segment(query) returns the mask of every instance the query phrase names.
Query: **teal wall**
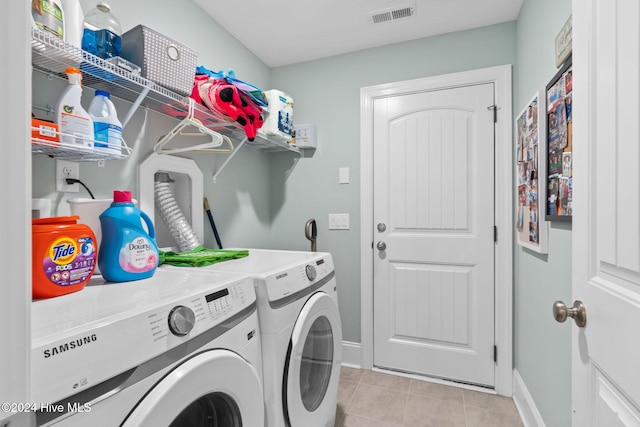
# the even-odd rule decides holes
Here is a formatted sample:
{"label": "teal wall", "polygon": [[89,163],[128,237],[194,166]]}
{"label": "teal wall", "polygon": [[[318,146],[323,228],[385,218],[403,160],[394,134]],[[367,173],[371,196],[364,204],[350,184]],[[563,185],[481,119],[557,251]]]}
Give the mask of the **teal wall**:
{"label": "teal wall", "polygon": [[[287,153],[266,154],[248,147],[243,148],[213,184],[210,177],[227,156],[220,154],[184,154],[195,160],[205,175],[205,195],[213,205],[216,221],[225,245],[290,249],[308,249],[308,243],[304,237],[304,223],[312,217],[318,221],[318,250],[333,252],[339,283],[339,300],[346,341],[360,343],[360,87],[506,64],[514,64],[514,113],[519,113],[537,89],[541,89],[554,74],[554,37],[571,13],[571,0],[526,0],[517,21],[434,37],[271,69],[266,66],[192,2],[165,0],[147,1],[111,0],[110,5],[126,31],[136,25],[143,24],[195,49],[200,55],[200,63],[214,70],[234,68],[238,77],[266,89],[279,88],[295,99],[295,122],[315,124],[318,149],[300,156]],[[547,426],[570,426],[570,325],[554,323],[551,314],[551,305],[555,299],[570,300],[571,227],[553,223],[550,229],[548,255],[539,255],[514,244],[514,362]],[[99,198],[109,197],[114,188],[136,189],[137,182],[135,165],[149,154],[158,138],[176,124],[156,113],[139,109],[124,131],[125,140],[134,150],[130,160],[109,162],[103,169],[92,163],[80,163],[81,178]],[[33,156],[33,197],[50,197],[54,202],[54,215],[69,213],[63,199],[87,194],[57,194],[52,180],[55,162],[45,156]],[[52,82],[34,73],[34,105],[52,104],[66,83]],[[328,213],[350,213],[350,231],[328,230]],[[338,184],[338,170],[341,166],[350,168],[350,184]],[[212,233],[205,223],[205,246],[215,247]],[[129,104],[115,100],[121,116],[128,112]],[[85,13],[95,5],[94,0],[80,0]],[[87,91],[86,106],[93,91]]]}
{"label": "teal wall", "polygon": [[[514,292],[514,347],[515,365],[546,425],[562,427],[571,425],[571,324],[558,324],[552,317],[552,305],[555,300],[562,300],[569,304],[571,300],[571,226],[552,221],[549,231],[549,254],[541,255],[515,245],[514,260],[515,287]],[[557,71],[555,64],[555,37],[571,14],[571,0],[525,0],[517,22],[517,55],[514,90],[514,114],[518,115],[538,90],[544,90],[545,86]]]}
{"label": "teal wall", "polygon": [[[341,55],[325,59],[276,68],[272,70],[272,86],[285,90],[295,101],[294,121],[298,123],[311,123],[316,126],[318,147],[314,153],[299,159],[281,156],[274,157],[272,164],[272,229],[273,241],[277,246],[302,249],[309,247],[302,232],[307,218],[314,217],[318,223],[318,250],[332,252],[336,267],[340,310],[343,322],[343,336],[346,341],[360,342],[361,321],[360,296],[360,91],[362,87],[449,73],[515,63],[515,22],[491,26]],[[328,213],[350,213],[350,230],[328,230]],[[342,167],[349,167],[351,180],[349,184],[338,184],[338,170]]]}

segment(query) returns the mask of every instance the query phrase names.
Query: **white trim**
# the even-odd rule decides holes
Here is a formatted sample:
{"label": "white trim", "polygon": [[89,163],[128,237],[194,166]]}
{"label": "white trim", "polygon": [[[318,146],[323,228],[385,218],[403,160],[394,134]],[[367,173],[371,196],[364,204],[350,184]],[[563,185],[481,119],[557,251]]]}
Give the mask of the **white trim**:
{"label": "white trim", "polygon": [[[2,77],[2,92],[5,100],[0,107],[0,124],[4,134],[3,155],[5,160],[0,172],[0,177],[4,183],[4,199],[3,220],[0,224],[0,232],[5,242],[0,253],[0,268],[3,273],[2,296],[0,300],[0,320],[4,326],[0,331],[0,341],[4,349],[0,354],[0,402],[29,402],[29,374],[31,343],[30,318],[31,290],[31,190],[32,186],[30,128],[31,102],[31,58],[30,37],[31,15],[30,6],[25,2],[4,2],[3,7],[1,38],[6,41],[1,48],[2,57],[10,58],[11,65],[3,68]],[[0,425],[35,425],[35,415],[25,412],[13,414],[0,410]]]}
{"label": "white trim", "polygon": [[354,368],[361,368],[361,362],[362,358],[361,351],[361,344],[347,341],[342,341],[342,366],[346,366]]}
{"label": "white trim", "polygon": [[496,126],[495,175],[495,213],[498,230],[498,239],[495,255],[495,278],[496,282],[495,303],[495,335],[498,348],[498,361],[496,366],[495,389],[499,395],[512,396],[513,385],[512,374],[512,308],[513,210],[512,121],[512,87],[511,64],[482,69],[361,88],[361,140],[360,144],[361,184],[361,243],[361,323],[362,359],[361,366],[365,369],[373,369],[373,269],[372,248],[374,223],[373,218],[373,103],[376,98],[431,89],[439,89],[486,83],[495,83],[495,101],[498,108],[498,120]]}
{"label": "white trim", "polygon": [[[597,158],[598,128],[610,124],[600,122],[597,105],[600,96],[598,84],[598,73],[609,68],[600,63],[602,50],[618,48],[618,43],[612,46],[599,46],[600,39],[596,30],[600,30],[600,7],[614,8],[601,1],[591,0],[572,0],[573,47],[572,60],[574,70],[580,70],[573,76],[573,102],[579,102],[581,107],[572,113],[573,129],[573,140],[580,140],[580,147],[572,148],[572,165],[575,181],[581,184],[573,190],[573,212],[580,212],[572,217],[571,273],[572,281],[571,292],[573,300],[584,300],[598,306],[598,302],[585,299],[587,284],[592,277],[597,277],[599,272],[599,263],[596,254],[603,249],[596,247],[599,243],[595,203],[593,196],[597,195],[598,179],[602,177],[591,172],[607,173],[608,169],[599,170],[601,161]],[[596,401],[591,368],[592,364],[589,353],[593,351],[589,346],[587,328],[579,328],[571,325],[571,392],[572,426],[577,427],[595,423],[590,415],[596,410],[589,408]],[[611,306],[600,306],[602,317],[614,316],[608,310]],[[637,102],[638,93],[630,93],[631,102]],[[629,190],[637,188],[637,184],[629,186]],[[611,64],[611,69],[615,70],[615,64]],[[617,189],[625,184],[619,183]]]}
{"label": "white trim", "polygon": [[518,371],[514,369],[513,378],[513,399],[525,427],[544,427],[545,425],[543,420],[536,406],[534,401]]}
{"label": "white trim", "polygon": [[470,384],[466,384],[442,379],[415,374],[400,371],[396,371],[388,369],[373,367],[371,371],[399,376],[411,379],[452,387],[479,392],[492,395],[497,395],[495,390]]}

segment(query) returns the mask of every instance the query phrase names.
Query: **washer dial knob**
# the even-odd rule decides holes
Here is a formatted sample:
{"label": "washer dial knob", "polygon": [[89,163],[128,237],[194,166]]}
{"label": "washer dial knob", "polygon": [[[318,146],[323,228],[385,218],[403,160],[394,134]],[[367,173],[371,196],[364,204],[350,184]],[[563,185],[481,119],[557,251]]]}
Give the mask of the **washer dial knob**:
{"label": "washer dial knob", "polygon": [[193,328],[195,324],[195,313],[189,307],[183,306],[176,306],[170,311],[168,318],[168,322],[170,330],[174,335],[181,336],[187,335]]}
{"label": "washer dial knob", "polygon": [[312,281],[317,277],[317,272],[314,266],[312,265],[307,265],[306,268],[306,274],[309,280]]}

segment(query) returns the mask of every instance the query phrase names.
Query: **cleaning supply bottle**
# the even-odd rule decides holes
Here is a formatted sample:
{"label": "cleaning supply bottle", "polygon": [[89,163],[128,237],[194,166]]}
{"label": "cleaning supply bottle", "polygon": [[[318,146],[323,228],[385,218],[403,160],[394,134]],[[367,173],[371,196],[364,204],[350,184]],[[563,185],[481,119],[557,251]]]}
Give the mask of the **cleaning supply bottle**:
{"label": "cleaning supply bottle", "polygon": [[116,17],[111,13],[109,4],[103,2],[99,2],[94,9],[90,10],[85,16],[83,26],[82,49],[101,58],[106,59],[121,56],[121,43],[122,29],[120,24]]}
{"label": "cleaning supply bottle", "polygon": [[62,6],[64,14],[64,36],[65,42],[80,49],[82,45],[82,39],[84,16],[79,0],[62,0]]}
{"label": "cleaning supply bottle", "polygon": [[[159,255],[153,223],[146,213],[136,208],[132,202],[131,191],[113,191],[113,202],[109,208],[100,215],[102,239],[98,253],[98,266],[105,280],[113,282],[121,282],[132,281],[151,277],[157,268],[159,260]],[[147,232],[143,226],[143,220],[146,225]]]}
{"label": "cleaning supply bottle", "polygon": [[35,26],[40,29],[56,36],[61,40],[64,40],[65,36],[64,14],[61,2],[60,0],[32,0],[32,21]]}
{"label": "cleaning supply bottle", "polygon": [[65,71],[68,77],[68,85],[63,92],[58,101],[56,108],[56,122],[59,127],[61,142],[67,144],[78,145],[93,148],[94,128],[93,121],[87,112],[81,105],[82,88],[81,84],[82,80],[82,75],[79,69],[71,67],[67,67]]}
{"label": "cleaning supply bottle", "polygon": [[94,123],[94,149],[107,150],[114,152],[120,153],[122,145],[122,123],[118,120],[116,108],[110,99],[109,92],[101,90],[96,90],[95,95],[89,106],[88,112]]}

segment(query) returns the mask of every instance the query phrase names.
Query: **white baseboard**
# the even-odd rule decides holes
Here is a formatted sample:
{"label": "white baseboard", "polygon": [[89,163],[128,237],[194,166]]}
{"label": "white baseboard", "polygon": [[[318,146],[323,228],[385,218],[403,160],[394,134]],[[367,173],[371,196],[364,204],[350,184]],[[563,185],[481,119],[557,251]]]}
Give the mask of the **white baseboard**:
{"label": "white baseboard", "polygon": [[522,420],[525,427],[545,427],[544,422],[529,392],[523,380],[516,369],[514,371],[513,380],[514,384],[513,389],[513,400],[520,414]]}
{"label": "white baseboard", "polygon": [[361,344],[353,342],[343,341],[342,344],[342,365],[355,368],[361,368]]}

